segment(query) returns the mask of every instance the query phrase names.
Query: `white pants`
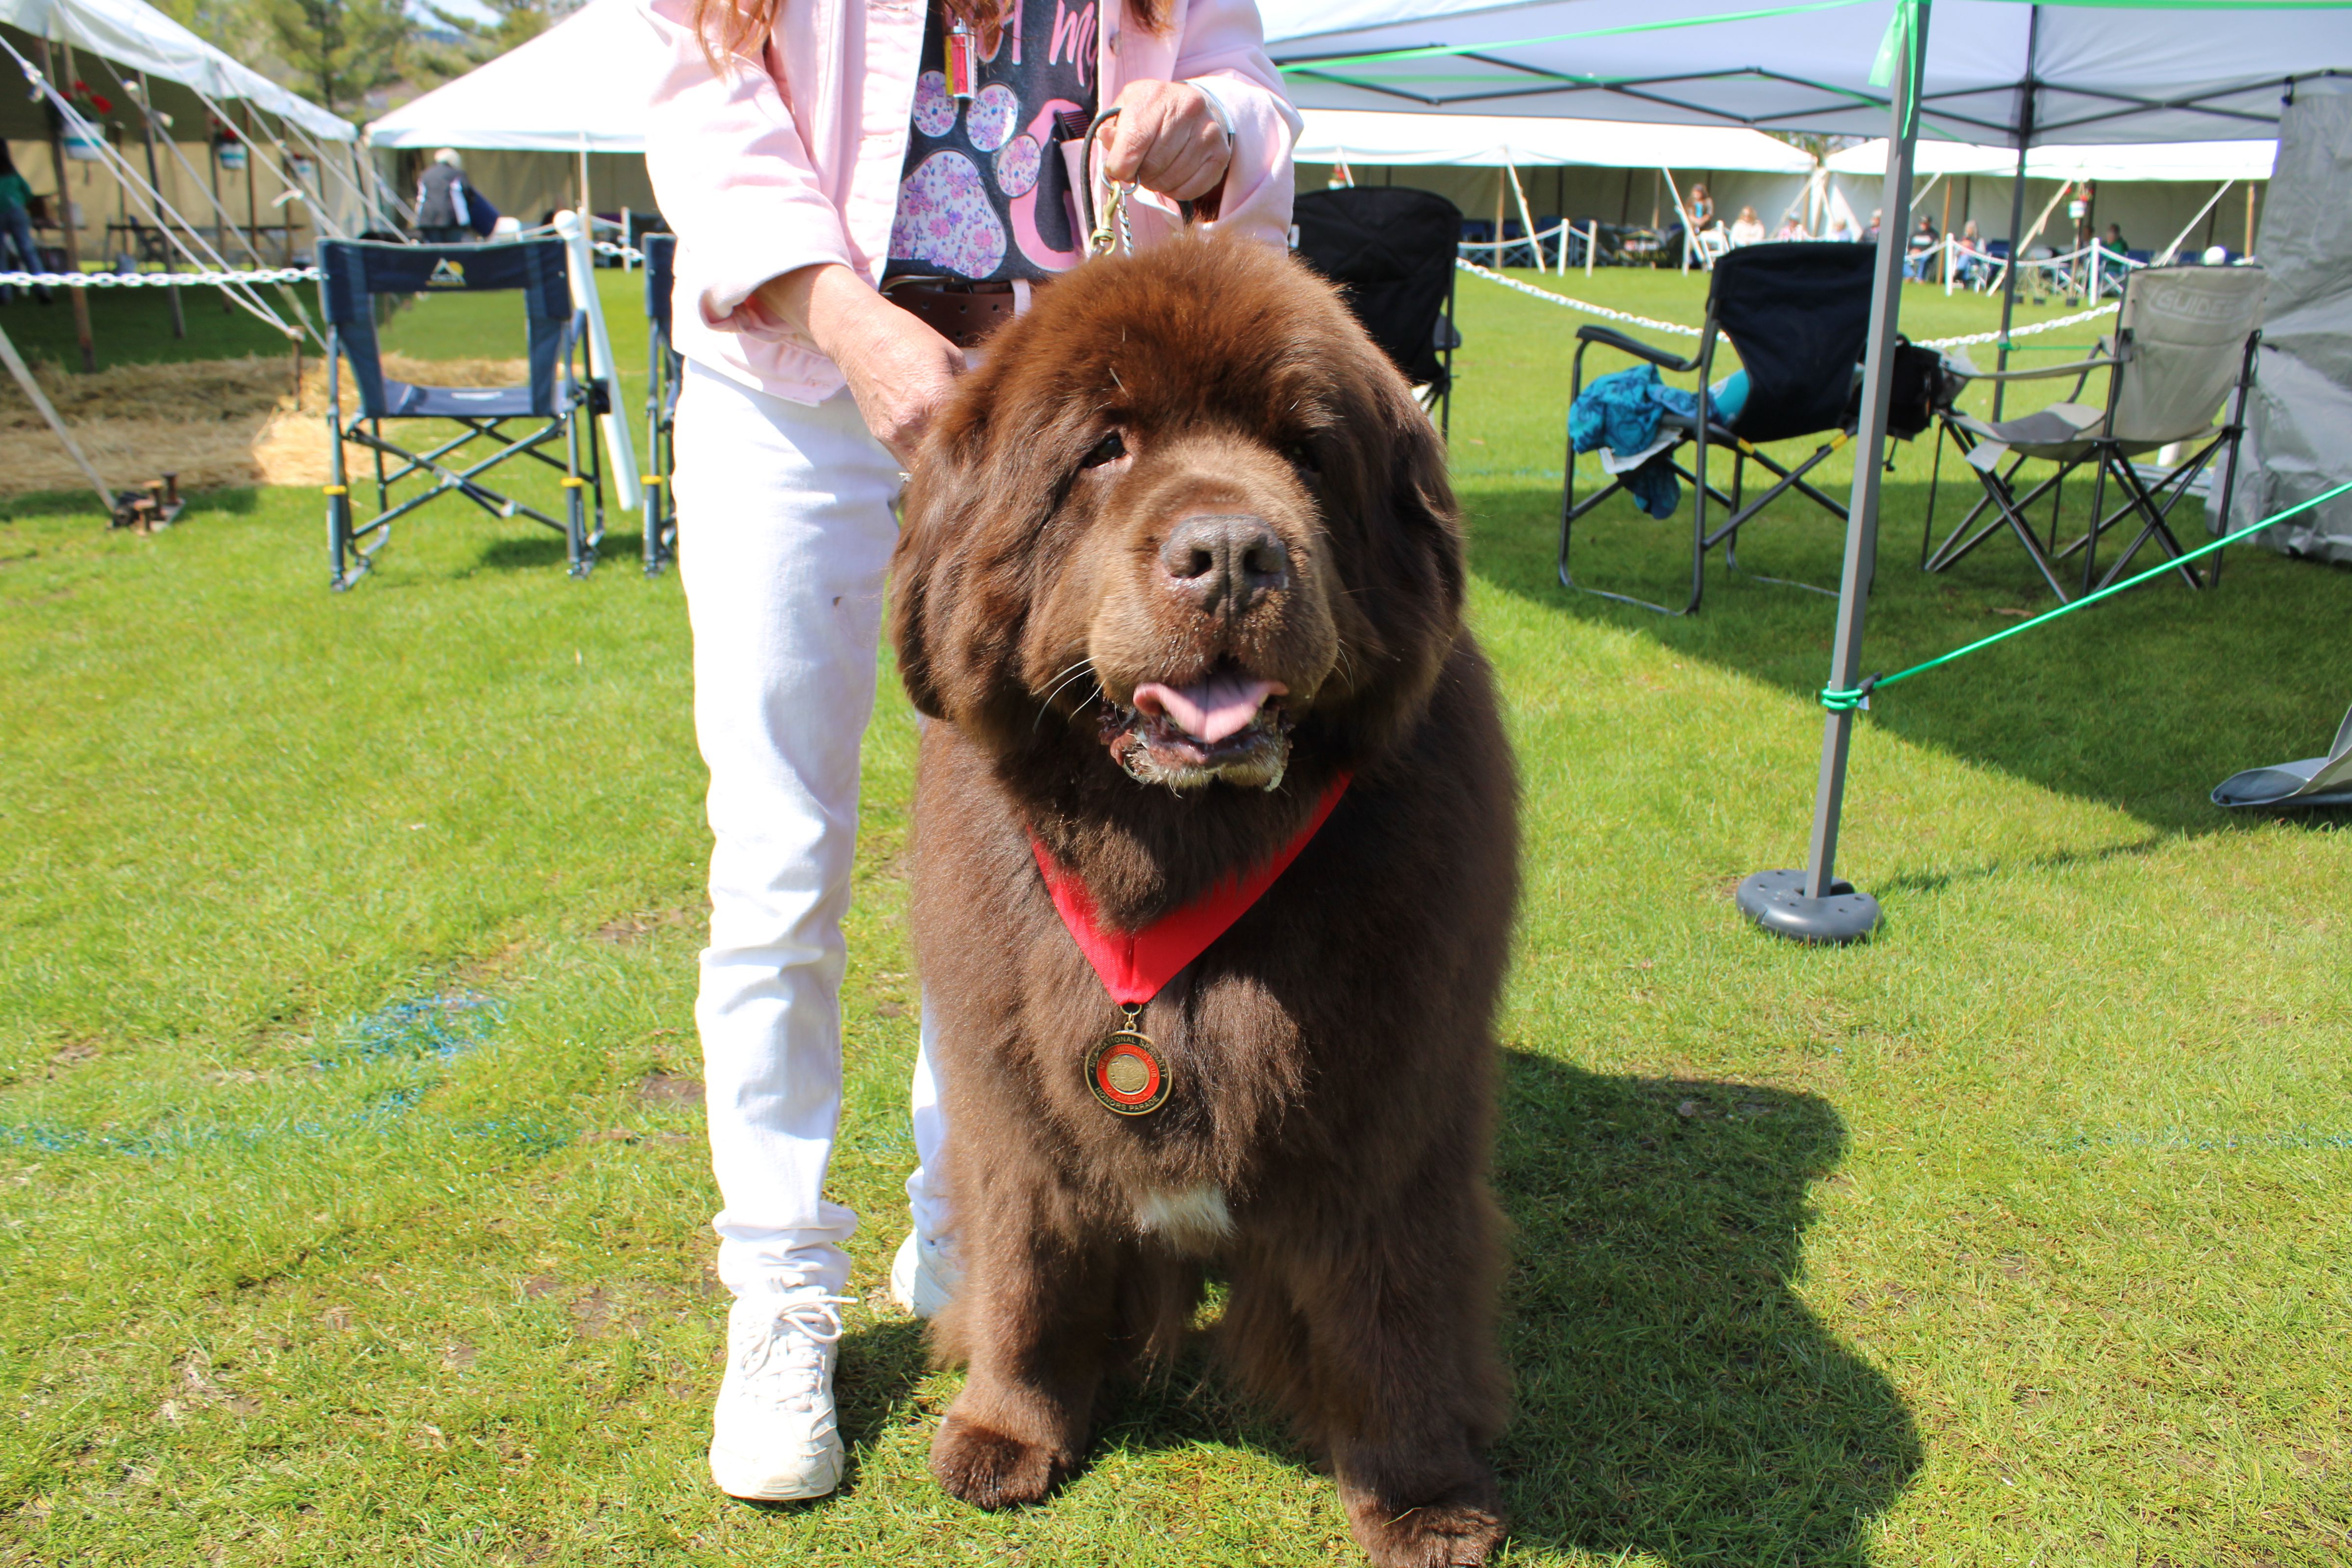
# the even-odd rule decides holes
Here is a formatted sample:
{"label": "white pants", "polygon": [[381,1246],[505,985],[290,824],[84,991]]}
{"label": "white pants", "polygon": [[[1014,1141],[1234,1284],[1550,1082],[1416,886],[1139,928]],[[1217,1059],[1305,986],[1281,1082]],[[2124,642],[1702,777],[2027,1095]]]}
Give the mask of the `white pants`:
{"label": "white pants", "polygon": [[[709,773],[711,943],[701,954],[697,1018],[703,1050],[709,1138],[723,1206],[716,1218],[721,1279],[736,1292],[776,1283],[844,1289],[855,1214],[823,1196],[843,1096],[839,990],[846,960],[841,922],[848,902],[857,819],[860,742],[873,709],[886,571],[896,532],[890,504],[899,483],[898,465],[871,437],[846,392],[814,408],[759,394],[688,363],[678,407],[675,481],[681,521],[679,563],[693,626],[696,733]],[[926,1236],[948,1234],[944,1199],[934,1178],[943,1131],[929,1065],[928,1007],[912,1090],[918,1169],[907,1184],[915,1221]]]}

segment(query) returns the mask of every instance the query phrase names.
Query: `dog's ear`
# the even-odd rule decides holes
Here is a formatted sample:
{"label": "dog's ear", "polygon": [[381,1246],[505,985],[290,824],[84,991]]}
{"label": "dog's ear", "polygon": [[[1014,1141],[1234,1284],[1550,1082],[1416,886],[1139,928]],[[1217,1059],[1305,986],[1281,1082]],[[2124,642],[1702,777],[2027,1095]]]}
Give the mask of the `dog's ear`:
{"label": "dog's ear", "polygon": [[1427,549],[1436,577],[1444,615],[1449,621],[1459,622],[1466,590],[1466,559],[1459,510],[1451,485],[1445,447],[1434,422],[1397,378],[1384,382],[1385,421],[1392,431],[1389,503],[1397,518]]}
{"label": "dog's ear", "polygon": [[893,557],[890,634],[902,681],[919,711],[980,734],[1013,725],[1023,700],[1017,676],[1019,644],[1028,618],[1023,566],[1035,523],[1015,499],[1024,494],[1017,461],[1008,465],[996,448],[986,414],[987,400],[967,385],[942,414],[918,450],[904,499],[901,532]]}
{"label": "dog's ear", "polygon": [[941,688],[935,655],[942,645],[936,602],[944,578],[951,578],[958,569],[950,558],[960,519],[947,501],[969,491],[969,485],[957,482],[973,466],[971,458],[950,450],[943,432],[935,430],[918,456],[902,500],[901,528],[892,556],[889,632],[900,679],[916,710],[931,719],[948,721],[951,715]]}

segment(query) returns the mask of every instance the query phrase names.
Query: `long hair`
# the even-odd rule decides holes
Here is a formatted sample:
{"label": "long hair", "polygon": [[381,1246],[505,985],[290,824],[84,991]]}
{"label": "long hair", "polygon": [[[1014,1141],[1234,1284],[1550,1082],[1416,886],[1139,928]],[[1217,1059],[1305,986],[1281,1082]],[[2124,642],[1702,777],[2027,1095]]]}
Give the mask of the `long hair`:
{"label": "long hair", "polygon": [[[719,56],[755,57],[773,28],[779,9],[787,0],[695,0],[694,24],[715,67]],[[1011,0],[931,0],[948,18],[962,21],[979,33],[982,54],[993,55]],[[1126,16],[1147,31],[1158,33],[1164,27],[1163,0],[1125,0]]]}

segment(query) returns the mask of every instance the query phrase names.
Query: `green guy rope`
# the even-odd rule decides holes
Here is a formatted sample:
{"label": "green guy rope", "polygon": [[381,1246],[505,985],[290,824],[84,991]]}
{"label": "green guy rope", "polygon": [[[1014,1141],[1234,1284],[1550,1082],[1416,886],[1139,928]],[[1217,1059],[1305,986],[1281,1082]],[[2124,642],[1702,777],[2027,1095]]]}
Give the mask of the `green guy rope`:
{"label": "green guy rope", "polygon": [[1874,674],[1848,690],[1825,686],[1818,697],[1823,708],[1835,712],[1852,711],[1862,706],[1873,691],[1949,663],[2095,604],[2352,491],[2352,481],[2347,481],[2298,504],[2097,592],[1943,655],[1889,675]]}

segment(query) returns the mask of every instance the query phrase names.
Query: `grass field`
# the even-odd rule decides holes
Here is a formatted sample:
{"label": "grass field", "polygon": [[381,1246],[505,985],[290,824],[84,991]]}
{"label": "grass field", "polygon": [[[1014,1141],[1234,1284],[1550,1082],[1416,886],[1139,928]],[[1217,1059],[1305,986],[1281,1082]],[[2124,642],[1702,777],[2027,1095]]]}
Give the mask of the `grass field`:
{"label": "grass field", "polygon": [[[1307,1563],[1352,1560],[1330,1486],[1274,1430],[1187,1367],[1119,1407],[1086,1473],[1045,1508],[989,1517],[946,1500],[923,1471],[930,1427],[954,1391],[884,1289],[911,1148],[902,1106],[915,1005],[900,869],[915,726],[888,686],[870,736],[846,1010],[849,1096],[834,1187],[863,1213],[841,1383],[855,1470],[831,1500],[768,1510],[715,1497],[699,1468],[722,1346],[690,1005],[706,850],[677,580],[644,580],[622,528],[586,583],[565,581],[555,535],[450,507],[413,521],[355,594],[328,595],[317,496],[270,490],[211,496],[159,537],[112,535],[72,497],[0,505],[0,1562],[31,1563]],[[1518,1414],[1500,1449],[1522,1564],[2332,1564],[2352,1552],[2352,844],[2345,814],[2225,820],[2203,797],[2229,772],[2320,749],[2342,712],[2348,574],[2236,550],[2218,594],[2160,584],[1895,689],[1859,729],[1842,869],[1885,902],[1887,927],[1866,947],[1812,952],[1758,936],[1729,903],[1741,875],[1803,858],[1831,602],[1744,577],[1719,578],[1701,616],[1672,622],[1561,591],[1551,577],[1570,332],[1579,317],[1465,279],[1454,455],[1472,534],[1475,623],[1501,671],[1525,781],[1528,890],[1506,1017],[1507,1103],[1496,1183],[1517,1232],[1505,1311]],[[2022,555],[1994,546],[1940,578],[1912,571],[1927,479],[1925,448],[1897,454],[1866,667],[1895,668],[2042,607]],[[1790,507],[1751,530],[1752,570],[1832,582],[1836,525]],[[1687,530],[1619,511],[1593,531],[1593,569],[1666,577]],[[1559,286],[1642,313],[1696,322],[1700,280],[1609,273]],[[436,300],[394,322],[392,347],[481,355],[491,318]],[[1916,338],[1990,326],[1990,306],[1913,289],[1906,325]],[[604,275],[617,326],[634,322],[633,279]]]}

